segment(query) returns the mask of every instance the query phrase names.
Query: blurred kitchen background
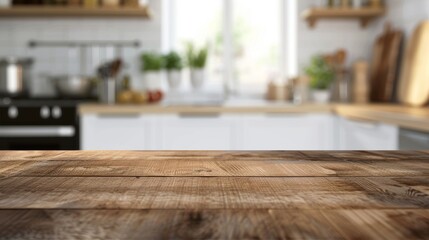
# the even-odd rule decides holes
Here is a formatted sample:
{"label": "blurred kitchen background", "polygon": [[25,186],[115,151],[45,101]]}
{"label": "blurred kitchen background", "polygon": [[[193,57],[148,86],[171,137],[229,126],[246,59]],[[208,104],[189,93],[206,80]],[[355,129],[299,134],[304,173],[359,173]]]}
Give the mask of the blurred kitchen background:
{"label": "blurred kitchen background", "polygon": [[429,74],[426,66],[429,61],[429,0],[270,0],[263,1],[225,0],[0,0],[0,149],[69,149],[212,150],[291,150],[370,150],[429,149]]}

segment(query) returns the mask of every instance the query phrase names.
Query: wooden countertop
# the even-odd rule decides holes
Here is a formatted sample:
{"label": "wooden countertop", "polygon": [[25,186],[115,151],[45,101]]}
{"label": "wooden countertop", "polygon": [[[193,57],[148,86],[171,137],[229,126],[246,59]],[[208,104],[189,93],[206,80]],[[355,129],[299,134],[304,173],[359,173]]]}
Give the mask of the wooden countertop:
{"label": "wooden countertop", "polygon": [[404,239],[429,238],[429,152],[285,152],[281,151],[263,152],[201,152],[87,151],[60,152],[56,151],[2,151],[0,155],[0,237],[7,239],[195,239],[299,239],[307,238],[324,239]]}
{"label": "wooden countertop", "polygon": [[420,131],[429,131],[429,108],[416,108],[402,105],[384,104],[368,104],[364,105],[344,104],[305,104],[301,105],[287,104],[272,104],[264,102],[255,105],[249,104],[217,106],[173,106],[151,105],[146,106],[132,105],[111,105],[89,104],[84,104],[79,107],[80,114],[107,114],[112,115],[119,114],[141,114],[196,113],[215,113],[238,114],[265,113],[333,113],[343,117],[361,120],[380,122]]}
{"label": "wooden countertop", "polygon": [[326,112],[332,112],[332,105],[326,104],[305,104],[301,105],[287,104],[264,103],[266,104],[239,104],[204,106],[170,106],[154,104],[156,105],[122,105],[86,104],[79,105],[79,110],[80,114],[133,114],[164,113],[239,113],[303,113]]}

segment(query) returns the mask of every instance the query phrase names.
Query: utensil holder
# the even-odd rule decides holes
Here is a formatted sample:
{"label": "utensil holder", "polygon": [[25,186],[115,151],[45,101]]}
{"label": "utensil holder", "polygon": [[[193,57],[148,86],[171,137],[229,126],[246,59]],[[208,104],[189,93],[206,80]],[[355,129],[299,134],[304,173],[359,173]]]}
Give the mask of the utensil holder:
{"label": "utensil holder", "polygon": [[100,87],[100,99],[102,103],[109,104],[115,104],[116,90],[116,82],[114,78],[105,78],[107,79],[102,79],[102,81]]}

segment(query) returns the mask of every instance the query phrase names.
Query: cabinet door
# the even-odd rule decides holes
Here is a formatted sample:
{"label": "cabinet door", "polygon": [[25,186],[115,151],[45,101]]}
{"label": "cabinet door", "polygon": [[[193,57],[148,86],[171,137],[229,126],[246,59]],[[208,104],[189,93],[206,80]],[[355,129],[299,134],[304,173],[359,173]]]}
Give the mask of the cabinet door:
{"label": "cabinet door", "polygon": [[332,117],[328,115],[284,114],[262,114],[260,115],[244,116],[242,121],[240,139],[241,149],[246,150],[331,150],[335,148],[334,143],[333,124]]}
{"label": "cabinet door", "polygon": [[81,117],[81,148],[84,150],[145,150],[150,149],[150,124],[147,118],[137,115],[85,115]]}
{"label": "cabinet door", "polygon": [[395,126],[384,124],[377,122],[366,121],[358,120],[353,120],[344,118],[340,118],[340,131],[339,144],[341,150],[398,150],[398,128]]}
{"label": "cabinet door", "polygon": [[159,150],[230,150],[234,148],[235,140],[234,118],[230,116],[226,116],[217,114],[177,114],[164,116],[160,118],[158,135],[159,139]]}

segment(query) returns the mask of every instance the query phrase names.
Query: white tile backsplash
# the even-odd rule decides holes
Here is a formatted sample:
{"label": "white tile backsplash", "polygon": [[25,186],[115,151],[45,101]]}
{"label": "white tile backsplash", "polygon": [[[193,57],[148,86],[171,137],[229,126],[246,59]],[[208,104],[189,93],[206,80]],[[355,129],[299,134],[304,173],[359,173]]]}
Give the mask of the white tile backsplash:
{"label": "white tile backsplash", "polygon": [[[150,1],[153,17],[151,20],[133,19],[103,18],[69,18],[43,19],[39,18],[29,19],[0,19],[0,58],[9,56],[28,57],[32,57],[36,59],[33,70],[34,77],[32,87],[32,95],[49,95],[53,94],[53,89],[49,87],[49,81],[44,77],[48,74],[64,74],[69,73],[80,74],[80,64],[79,58],[80,54],[77,49],[69,51],[65,49],[53,48],[28,48],[28,41],[33,40],[139,40],[142,44],[140,49],[125,49],[123,56],[127,67],[123,72],[132,76],[133,81],[141,81],[141,76],[139,69],[140,62],[138,57],[143,50],[161,51],[161,4],[159,0]],[[89,72],[95,72],[95,67],[103,61],[111,59],[115,57],[114,50],[110,48],[108,49],[94,49],[91,56],[91,51],[88,51],[88,64]]]}

